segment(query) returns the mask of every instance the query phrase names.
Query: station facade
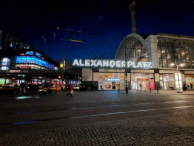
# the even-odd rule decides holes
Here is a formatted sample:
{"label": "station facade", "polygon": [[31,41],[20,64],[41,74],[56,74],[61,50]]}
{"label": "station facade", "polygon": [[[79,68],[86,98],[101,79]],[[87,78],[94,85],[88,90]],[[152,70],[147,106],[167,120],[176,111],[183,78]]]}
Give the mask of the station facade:
{"label": "station facade", "polygon": [[176,89],[177,87],[182,88],[186,85],[189,90],[194,83],[194,37],[159,33],[155,35],[140,35],[136,33],[131,33],[124,38],[120,44],[115,55],[115,58],[111,60],[91,60],[87,59],[83,61],[75,58],[73,65],[82,67],[82,82],[89,84],[99,90],[117,90],[119,89],[124,90],[127,84],[128,90],[139,90],[162,89]]}

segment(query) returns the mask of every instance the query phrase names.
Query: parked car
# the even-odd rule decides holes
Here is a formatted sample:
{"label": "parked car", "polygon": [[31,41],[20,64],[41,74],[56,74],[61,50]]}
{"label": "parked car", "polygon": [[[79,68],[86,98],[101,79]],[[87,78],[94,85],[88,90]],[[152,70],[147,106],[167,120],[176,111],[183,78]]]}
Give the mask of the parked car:
{"label": "parked car", "polygon": [[3,87],[4,88],[10,88],[8,87],[13,88],[14,86],[14,84],[12,83],[6,83],[8,84],[4,84]]}

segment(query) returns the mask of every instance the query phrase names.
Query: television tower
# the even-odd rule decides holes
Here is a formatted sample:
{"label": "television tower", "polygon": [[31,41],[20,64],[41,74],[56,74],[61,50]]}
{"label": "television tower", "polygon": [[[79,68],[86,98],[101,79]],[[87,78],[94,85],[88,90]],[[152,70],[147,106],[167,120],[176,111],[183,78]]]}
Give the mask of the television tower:
{"label": "television tower", "polygon": [[136,0],[134,0],[130,3],[129,4],[129,8],[131,16],[131,21],[132,25],[131,23],[132,28],[131,31],[132,33],[136,33],[137,32],[136,25],[136,20],[135,16],[136,10],[135,9],[137,4]]}

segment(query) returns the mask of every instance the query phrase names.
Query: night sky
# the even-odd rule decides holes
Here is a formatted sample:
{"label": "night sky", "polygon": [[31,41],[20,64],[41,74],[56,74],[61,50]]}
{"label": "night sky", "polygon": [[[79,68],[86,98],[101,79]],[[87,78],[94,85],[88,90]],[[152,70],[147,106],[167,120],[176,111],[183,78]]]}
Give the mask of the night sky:
{"label": "night sky", "polygon": [[[131,19],[128,7],[130,0],[79,0],[61,1],[57,0],[51,1],[46,1],[38,0],[40,1],[28,0],[1,0],[0,5],[0,29],[1,29],[11,34],[17,38],[55,60],[63,58],[62,52],[65,50],[65,59],[71,61],[76,58],[81,59],[88,59],[93,58],[95,54],[99,59],[109,59],[114,58],[117,49],[123,38],[127,35],[131,33]],[[137,29],[137,33],[142,34],[155,34],[160,32],[163,33],[182,35],[194,36],[194,0],[137,0],[136,17]],[[76,40],[79,42],[74,42],[71,40]]]}

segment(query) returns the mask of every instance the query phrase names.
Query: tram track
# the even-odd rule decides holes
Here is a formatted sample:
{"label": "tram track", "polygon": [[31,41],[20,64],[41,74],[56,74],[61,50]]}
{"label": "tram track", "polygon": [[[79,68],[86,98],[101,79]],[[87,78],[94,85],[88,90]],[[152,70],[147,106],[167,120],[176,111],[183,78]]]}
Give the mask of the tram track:
{"label": "tram track", "polygon": [[[156,105],[157,103],[138,103],[140,104],[122,105],[117,105],[105,106],[77,108],[64,109],[50,110],[35,111],[21,112],[5,114],[2,114],[1,117],[5,119],[4,122],[1,122],[1,125],[7,125],[11,124],[15,125],[20,124],[26,124],[40,122],[57,120],[64,119],[76,119],[90,117],[104,116],[115,115],[127,114],[134,113],[143,113],[152,111],[156,111],[173,110],[179,109],[194,108],[193,104],[182,104],[177,106],[167,105],[169,106]],[[178,101],[174,102],[170,101],[172,102],[167,102],[159,103],[157,104],[163,104],[182,103],[186,103],[190,101]],[[155,106],[150,107],[151,104],[154,104]],[[54,116],[50,117],[51,114],[56,116]],[[40,118],[35,118],[38,117]]]}

